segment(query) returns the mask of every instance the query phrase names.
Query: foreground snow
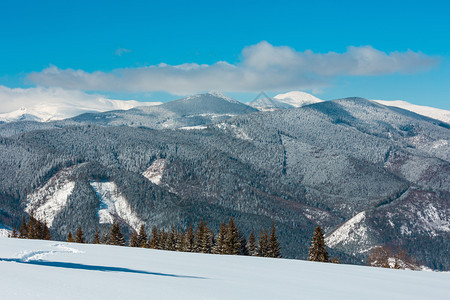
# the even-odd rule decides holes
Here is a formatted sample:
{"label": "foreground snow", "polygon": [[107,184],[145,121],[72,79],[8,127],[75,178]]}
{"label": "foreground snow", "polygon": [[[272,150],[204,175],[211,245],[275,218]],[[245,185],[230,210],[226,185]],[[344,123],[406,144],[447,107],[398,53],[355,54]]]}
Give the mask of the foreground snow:
{"label": "foreground snow", "polygon": [[43,241],[0,238],[0,298],[5,299],[200,299],[448,299],[450,274],[444,273],[408,271],[345,265],[326,264],[292,260],[173,252],[136,248],[95,245],[76,244],[52,241]]}

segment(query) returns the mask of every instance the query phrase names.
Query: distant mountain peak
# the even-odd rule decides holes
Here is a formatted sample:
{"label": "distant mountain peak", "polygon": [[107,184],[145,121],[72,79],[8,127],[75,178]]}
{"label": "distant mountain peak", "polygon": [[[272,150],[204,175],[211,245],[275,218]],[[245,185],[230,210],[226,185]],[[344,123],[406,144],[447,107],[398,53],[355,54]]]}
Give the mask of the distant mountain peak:
{"label": "distant mountain peak", "polygon": [[299,107],[303,106],[320,102],[324,101],[312,95],[305,92],[297,91],[293,91],[285,93],[277,95],[273,98],[279,102],[280,102],[288,104],[294,107]]}

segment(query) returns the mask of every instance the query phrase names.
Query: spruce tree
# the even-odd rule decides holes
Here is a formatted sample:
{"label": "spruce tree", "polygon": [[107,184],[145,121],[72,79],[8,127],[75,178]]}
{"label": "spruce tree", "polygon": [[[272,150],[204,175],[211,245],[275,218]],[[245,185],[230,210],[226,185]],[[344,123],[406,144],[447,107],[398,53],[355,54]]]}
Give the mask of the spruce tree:
{"label": "spruce tree", "polygon": [[85,241],[82,230],[81,226],[79,226],[77,231],[76,234],[75,242],[78,243],[84,243]]}
{"label": "spruce tree", "polygon": [[225,250],[225,240],[227,232],[227,227],[225,223],[223,221],[220,226],[219,231],[217,235],[215,240],[216,240],[215,246],[213,248],[213,253],[218,254],[224,254]]}
{"label": "spruce tree", "polygon": [[23,216],[22,223],[22,224],[19,228],[19,238],[28,238],[28,224],[27,224],[25,216]]}
{"label": "spruce tree", "polygon": [[249,254],[249,252],[247,246],[247,242],[245,238],[240,231],[238,231],[238,235],[240,243],[239,251],[238,253],[239,255],[243,255],[248,256]]}
{"label": "spruce tree", "polygon": [[265,228],[263,232],[262,228],[260,231],[258,243],[258,256],[263,257],[267,257],[268,253],[269,240],[268,236],[267,231]]}
{"label": "spruce tree", "polygon": [[69,232],[67,238],[67,242],[72,242],[73,244],[74,240],[71,232]]}
{"label": "spruce tree", "polygon": [[201,252],[202,250],[203,238],[205,234],[205,226],[203,220],[202,218],[194,235],[194,252]]}
{"label": "spruce tree", "polygon": [[281,254],[280,249],[281,251],[280,243],[279,245],[277,234],[276,236],[274,221],[272,224],[271,233],[269,237],[268,254],[267,256],[270,257],[277,258],[281,258]]}
{"label": "spruce tree", "polygon": [[95,234],[92,241],[92,244],[100,244],[100,234],[98,228],[96,228]]}
{"label": "spruce tree", "polygon": [[249,253],[249,255],[253,256],[257,256],[258,254],[258,250],[257,248],[255,235],[253,231],[252,231],[249,236],[247,244],[247,248]]}
{"label": "spruce tree", "polygon": [[27,230],[27,237],[30,239],[36,239],[38,235],[37,230],[37,221],[34,217],[34,211],[31,211],[30,215],[30,219],[28,223]]}
{"label": "spruce tree", "polygon": [[325,244],[324,235],[320,226],[317,226],[314,232],[311,244],[309,251],[308,260],[311,261],[326,262],[330,262],[328,253],[326,249]]}
{"label": "spruce tree", "polygon": [[15,228],[15,226],[13,226],[13,229],[9,236],[11,238],[16,238],[18,237],[18,233]]}
{"label": "spruce tree", "polygon": [[152,229],[152,233],[150,238],[149,239],[148,243],[148,247],[152,249],[158,249],[159,241],[159,232],[158,228],[154,225]]}
{"label": "spruce tree", "polygon": [[230,217],[230,219],[225,238],[225,246],[224,253],[226,254],[230,254],[235,255],[239,253],[240,243],[239,237],[238,235],[238,231],[234,223],[234,221],[232,217]]}
{"label": "spruce tree", "polygon": [[189,226],[184,235],[184,243],[185,247],[184,248],[186,252],[194,252],[195,250],[194,239],[194,235],[193,228],[192,224],[189,224]]}
{"label": "spruce tree", "polygon": [[47,225],[47,224],[46,220],[43,224],[43,239],[48,240],[50,240],[51,239],[51,235],[49,229]]}
{"label": "spruce tree", "polygon": [[133,229],[129,242],[129,246],[132,247],[139,247],[138,238],[138,233]]}
{"label": "spruce tree", "polygon": [[167,238],[167,245],[166,249],[170,251],[176,251],[177,249],[178,238],[177,235],[178,235],[177,231],[173,225],[172,224],[171,230],[168,235]]}
{"label": "spruce tree", "polygon": [[204,233],[202,239],[201,247],[200,252],[205,253],[211,253],[214,245],[214,233],[207,227],[207,223],[205,221]]}
{"label": "spruce tree", "polygon": [[137,237],[138,247],[146,247],[147,237],[147,233],[146,233],[144,224],[143,223],[140,227],[139,233]]}
{"label": "spruce tree", "polygon": [[123,235],[121,232],[119,224],[117,221],[115,221],[111,229],[109,237],[109,241],[108,244],[113,245],[125,246],[125,240]]}

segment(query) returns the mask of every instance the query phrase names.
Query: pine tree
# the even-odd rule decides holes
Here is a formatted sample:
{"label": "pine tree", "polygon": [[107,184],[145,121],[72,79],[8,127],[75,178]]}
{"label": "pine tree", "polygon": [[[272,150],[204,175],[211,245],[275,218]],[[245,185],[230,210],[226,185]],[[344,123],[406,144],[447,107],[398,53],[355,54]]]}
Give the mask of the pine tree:
{"label": "pine tree", "polygon": [[158,249],[159,241],[159,232],[158,228],[154,225],[152,229],[152,233],[150,238],[149,239],[148,243],[148,247],[152,249]]}
{"label": "pine tree", "polygon": [[309,251],[308,260],[311,261],[326,262],[330,262],[328,253],[326,249],[325,244],[324,235],[320,226],[317,226],[314,232],[314,233]]}
{"label": "pine tree", "polygon": [[263,232],[262,228],[260,231],[258,243],[258,256],[263,257],[267,257],[268,253],[269,240],[268,236],[267,231],[265,228]]}
{"label": "pine tree", "polygon": [[189,226],[184,235],[184,251],[189,252],[194,252],[195,250],[194,239],[194,235],[193,228],[192,224],[189,224]]}
{"label": "pine tree", "polygon": [[159,232],[159,233],[157,249],[166,250],[167,250],[168,233],[166,232],[164,228]]}
{"label": "pine tree", "polygon": [[31,211],[30,215],[30,219],[28,223],[27,230],[27,235],[28,239],[36,239],[38,234],[37,231],[37,227],[36,225],[37,221],[34,217],[34,211]]}
{"label": "pine tree", "polygon": [[225,223],[223,221],[220,226],[219,231],[216,237],[216,242],[214,247],[213,248],[213,253],[218,254],[224,254],[225,248],[225,239],[227,232],[227,227]]}
{"label": "pine tree", "polygon": [[275,226],[273,222],[272,224],[271,233],[269,237],[268,254],[267,256],[270,257],[277,258],[281,258],[281,251],[280,253],[281,248],[279,242],[278,243],[278,238],[275,231]]}
{"label": "pine tree", "polygon": [[137,238],[138,246],[139,247],[146,247],[147,237],[147,233],[146,233],[144,224],[143,223],[140,227],[139,233]]}
{"label": "pine tree", "polygon": [[238,235],[240,243],[239,251],[238,253],[239,255],[243,255],[248,256],[249,254],[249,252],[247,246],[247,242],[245,238],[240,231],[238,231]]}
{"label": "pine tree", "polygon": [[207,223],[205,222],[204,232],[202,240],[201,248],[200,252],[205,253],[211,253],[214,245],[214,233],[207,227]]}
{"label": "pine tree", "polygon": [[225,246],[224,253],[226,254],[230,254],[235,255],[239,253],[240,243],[238,233],[238,231],[234,223],[234,221],[232,217],[230,217],[230,219],[225,238]]}
{"label": "pine tree", "polygon": [[18,233],[15,228],[15,226],[13,226],[13,229],[10,235],[8,236],[11,238],[16,238],[18,237]]}
{"label": "pine tree", "polygon": [[119,223],[115,221],[111,229],[109,237],[109,241],[108,244],[113,245],[125,246],[125,240],[123,235],[121,232],[120,228]]}
{"label": "pine tree", "polygon": [[84,243],[85,241],[82,230],[81,226],[79,226],[77,231],[76,234],[75,242],[78,243]]}
{"label": "pine tree", "polygon": [[177,249],[178,239],[178,235],[177,231],[173,225],[172,224],[171,230],[168,235],[166,245],[167,243],[166,249],[170,251],[176,251]]}
{"label": "pine tree", "polygon": [[35,225],[35,234],[34,238],[37,239],[43,239],[43,224],[40,220],[36,220]]}
{"label": "pine tree", "polygon": [[203,236],[204,238],[205,232],[205,226],[202,218],[194,235],[194,252],[201,252],[202,250]]}
{"label": "pine tree", "polygon": [[19,238],[28,238],[28,224],[27,224],[25,216],[23,216],[22,223],[22,224],[19,228]]}
{"label": "pine tree", "polygon": [[73,242],[71,243],[76,242],[74,240],[71,232],[69,232],[67,238],[67,242]]}
{"label": "pine tree", "polygon": [[249,255],[253,256],[257,256],[258,254],[258,250],[257,248],[255,235],[253,230],[249,236],[247,244],[247,248],[249,253]]}
{"label": "pine tree", "polygon": [[43,239],[48,240],[52,239],[51,238],[51,235],[46,221],[44,221],[43,226]]}
{"label": "pine tree", "polygon": [[92,244],[100,244],[100,234],[98,228],[96,228],[95,234],[92,241]]}
{"label": "pine tree", "polygon": [[130,239],[129,244],[130,247],[139,247],[138,235],[136,231],[136,230],[133,229]]}

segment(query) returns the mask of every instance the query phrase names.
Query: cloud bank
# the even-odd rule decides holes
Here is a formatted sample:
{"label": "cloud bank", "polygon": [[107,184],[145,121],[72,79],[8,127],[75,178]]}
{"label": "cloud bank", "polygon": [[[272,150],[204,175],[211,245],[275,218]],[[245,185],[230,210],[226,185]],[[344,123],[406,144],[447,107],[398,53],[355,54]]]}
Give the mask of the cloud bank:
{"label": "cloud bank", "polygon": [[219,61],[211,65],[190,63],[175,65],[162,64],[138,68],[129,68],[117,69],[111,72],[86,72],[82,70],[63,69],[53,66],[38,72],[30,73],[26,78],[31,82],[37,85],[89,91],[134,92],[143,92],[162,91],[180,95],[189,94],[207,90],[218,90],[230,92],[281,91],[296,89],[316,89],[328,86],[331,80],[339,76],[369,76],[399,73],[408,74],[426,70],[440,62],[438,58],[428,56],[420,52],[411,51],[386,53],[369,46],[355,47],[350,45],[344,53],[329,52],[324,54],[309,51],[299,52],[287,46],[274,46],[264,41],[254,45],[247,47],[242,50],[240,62],[233,64],[223,61]]}
{"label": "cloud bank", "polygon": [[86,112],[92,112],[113,110],[120,109],[129,109],[136,106],[151,105],[157,105],[161,102],[141,102],[130,100],[126,101],[122,100],[112,100],[98,94],[88,94],[80,91],[72,90],[67,90],[57,87],[45,88],[47,87],[25,88],[9,88],[4,86],[0,86],[0,114],[9,113],[17,110],[26,109],[28,113],[43,116],[45,115],[54,119],[60,119],[77,115]]}

